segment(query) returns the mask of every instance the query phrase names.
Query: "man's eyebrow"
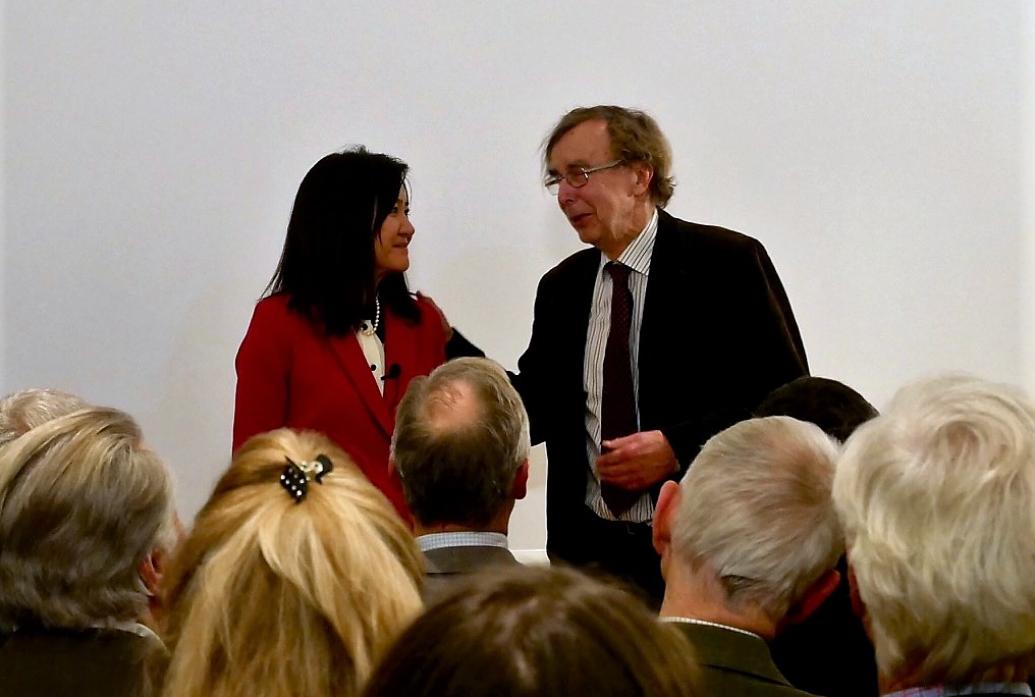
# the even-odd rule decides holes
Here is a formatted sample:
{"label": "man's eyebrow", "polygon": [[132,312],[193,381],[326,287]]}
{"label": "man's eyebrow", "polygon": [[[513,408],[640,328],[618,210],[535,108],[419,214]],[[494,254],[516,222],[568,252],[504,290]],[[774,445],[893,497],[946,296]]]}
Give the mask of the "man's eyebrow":
{"label": "man's eyebrow", "polygon": [[[574,169],[582,168],[586,168],[589,166],[585,161],[581,160],[576,160],[568,164],[564,171],[570,171]],[[547,171],[547,175],[555,176],[559,173],[556,168],[550,167]]]}

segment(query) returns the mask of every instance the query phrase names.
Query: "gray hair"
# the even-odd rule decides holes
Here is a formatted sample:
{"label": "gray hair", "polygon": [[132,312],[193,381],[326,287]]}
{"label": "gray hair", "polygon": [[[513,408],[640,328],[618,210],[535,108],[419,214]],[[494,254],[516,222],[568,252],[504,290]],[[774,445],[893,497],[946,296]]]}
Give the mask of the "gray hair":
{"label": "gray hair", "polygon": [[[528,417],[520,398],[501,367],[490,360],[478,358],[460,358],[442,365],[425,378],[415,378],[399,406],[392,446],[393,459],[400,475],[407,502],[416,519],[425,524],[446,522],[475,525],[486,524],[508,500],[517,470],[528,457],[530,445]],[[464,388],[470,390],[471,399],[465,398]]]}
{"label": "gray hair", "polygon": [[906,673],[920,684],[971,682],[990,666],[1035,653],[1035,404],[1017,389],[964,376],[950,376],[917,382],[900,390],[885,413],[861,427],[847,442],[837,469],[832,496],[846,532],[849,558],[858,591],[866,607],[880,671],[891,678]]}
{"label": "gray hair", "polygon": [[170,474],[155,454],[142,445],[140,429],[130,416],[113,408],[89,407],[52,419],[27,432],[0,451],[0,597],[0,627],[34,626],[80,628],[138,619],[147,606],[147,592],[138,574],[138,566],[150,552],[172,538],[175,515]]}
{"label": "gray hair", "polygon": [[0,399],[0,448],[37,426],[57,417],[73,412],[88,406],[81,398],[69,393],[52,389],[28,389],[12,393]]}
{"label": "gray hair", "polygon": [[732,607],[749,604],[759,607],[778,623],[822,574],[833,568],[843,551],[842,535],[830,496],[838,445],[817,426],[788,417],[778,416],[745,420],[709,439],[681,481],[682,497],[673,528],[672,541],[676,555],[694,568],[707,564],[716,574]]}

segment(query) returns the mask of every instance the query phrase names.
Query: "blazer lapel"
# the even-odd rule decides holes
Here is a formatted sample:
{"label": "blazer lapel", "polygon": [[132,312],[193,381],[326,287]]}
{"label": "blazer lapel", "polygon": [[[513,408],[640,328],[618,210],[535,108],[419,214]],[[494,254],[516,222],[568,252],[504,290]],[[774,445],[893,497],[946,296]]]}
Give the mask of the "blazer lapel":
{"label": "blazer lapel", "polygon": [[408,384],[411,375],[405,376],[401,373],[405,367],[412,371],[417,364],[418,339],[416,327],[400,319],[393,314],[385,312],[385,374],[395,376],[384,381],[384,395],[382,400],[389,417],[391,428],[394,428],[394,410],[401,398],[402,385]]}
{"label": "blazer lapel", "polygon": [[[332,350],[342,370],[361,398],[364,404],[382,430],[390,437],[393,429],[392,419],[384,399],[375,382],[368,364],[356,338],[353,334],[342,337],[334,337],[330,339]],[[388,367],[386,358],[386,371]]]}
{"label": "blazer lapel", "polygon": [[[678,238],[679,234],[671,216],[659,209],[658,229],[651,258],[651,263],[645,297],[642,324],[640,332],[639,361],[641,419],[644,402],[649,402],[653,397],[652,368],[663,368],[656,365],[659,355],[665,355],[666,351],[658,351],[664,347],[663,329],[674,321],[673,312],[670,306],[673,301],[679,302],[685,315],[688,265],[683,246]],[[692,322],[692,318],[680,317],[679,322]]]}
{"label": "blazer lapel", "polygon": [[[570,346],[574,349],[572,358],[577,364],[577,370],[573,370],[571,374],[577,379],[583,405],[585,401],[584,379],[586,344],[590,316],[592,309],[593,293],[596,282],[596,277],[600,267],[600,252],[593,249],[587,250],[574,272],[573,282],[569,290],[571,307],[563,321],[572,333],[570,341],[557,341],[556,346]],[[566,374],[558,371],[558,375]]]}

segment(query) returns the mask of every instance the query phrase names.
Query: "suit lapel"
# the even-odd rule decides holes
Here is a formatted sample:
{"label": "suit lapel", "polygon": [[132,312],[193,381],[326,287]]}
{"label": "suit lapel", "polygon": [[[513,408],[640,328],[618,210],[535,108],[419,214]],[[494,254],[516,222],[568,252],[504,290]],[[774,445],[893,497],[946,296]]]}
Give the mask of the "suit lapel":
{"label": "suit lapel", "polygon": [[[573,371],[573,376],[577,378],[583,405],[585,401],[585,393],[583,376],[585,368],[586,341],[596,279],[600,266],[600,252],[595,249],[586,251],[573,270],[572,284],[569,290],[571,306],[566,318],[562,316],[562,322],[568,325],[572,333],[569,341],[557,341],[556,346],[571,346],[575,350],[572,359],[577,363],[577,369]],[[565,374],[558,370],[558,375]]]}
{"label": "suit lapel", "polygon": [[638,367],[640,378],[639,400],[642,420],[644,404],[650,404],[654,396],[653,370],[658,369],[664,375],[664,366],[657,365],[659,356],[667,354],[663,330],[673,322],[690,323],[693,318],[681,317],[674,320],[671,305],[676,301],[684,310],[688,305],[686,300],[687,276],[687,260],[672,216],[658,209],[658,224],[645,296],[642,324],[640,332],[639,361]]}
{"label": "suit lapel", "polygon": [[418,365],[417,354],[419,341],[416,335],[417,328],[391,313],[385,312],[385,370],[387,375],[391,370],[396,376],[385,381],[383,402],[392,428],[394,428],[394,409],[402,397],[401,388],[407,384],[412,375],[402,375],[403,367],[409,367],[411,371]]}
{"label": "suit lapel", "polygon": [[[393,429],[392,419],[385,402],[375,382],[368,364],[356,338],[353,334],[342,337],[331,337],[330,342],[332,351],[343,372],[361,398],[364,404],[382,430],[390,437]],[[389,364],[386,357],[386,371]]]}

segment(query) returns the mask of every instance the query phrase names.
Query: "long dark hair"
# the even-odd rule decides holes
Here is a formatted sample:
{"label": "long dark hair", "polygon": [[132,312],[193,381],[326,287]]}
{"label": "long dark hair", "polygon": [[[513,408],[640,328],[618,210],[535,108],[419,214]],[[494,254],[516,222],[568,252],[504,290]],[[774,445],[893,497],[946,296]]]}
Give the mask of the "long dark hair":
{"label": "long dark hair", "polygon": [[331,336],[343,336],[358,328],[368,314],[376,291],[385,307],[413,323],[419,320],[420,312],[402,273],[391,273],[376,283],[374,243],[384,221],[395,205],[401,188],[405,185],[408,166],[396,158],[368,151],[361,147],[325,156],[310,169],[300,184],[289,222],[283,251],[275,273],[263,295],[287,294],[290,309],[303,315]]}

